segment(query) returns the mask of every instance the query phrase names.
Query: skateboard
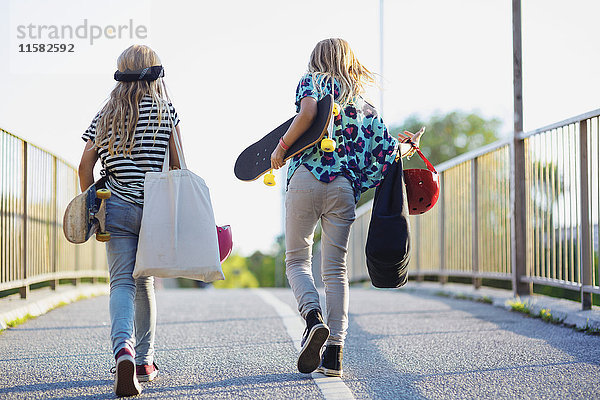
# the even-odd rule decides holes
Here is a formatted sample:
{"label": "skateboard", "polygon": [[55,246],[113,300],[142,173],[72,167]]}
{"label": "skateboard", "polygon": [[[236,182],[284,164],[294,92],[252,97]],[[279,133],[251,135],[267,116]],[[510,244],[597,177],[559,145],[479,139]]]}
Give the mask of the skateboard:
{"label": "skateboard", "polygon": [[63,220],[63,231],[67,240],[72,243],[78,244],[86,242],[93,234],[96,234],[96,239],[101,242],[106,242],[110,240],[110,234],[105,231],[105,200],[111,197],[111,192],[104,187],[105,178],[102,178],[72,200],[66,208]]}
{"label": "skateboard", "polygon": [[[281,137],[285,134],[295,117],[295,116],[286,121],[255,143],[246,148],[238,157],[235,164],[234,169],[235,176],[242,181],[253,181],[268,172],[265,176],[264,183],[271,187],[275,184],[274,177],[271,170],[271,155],[278,144]],[[284,157],[284,162],[299,153],[312,146],[323,139],[322,143],[322,150],[332,152],[335,148],[335,142],[331,139],[332,131],[332,110],[335,114],[340,111],[338,107],[334,107],[333,96],[327,95],[317,103],[318,111],[317,115],[311,126],[302,135],[297,141],[290,146]],[[322,139],[329,130],[329,138]]]}

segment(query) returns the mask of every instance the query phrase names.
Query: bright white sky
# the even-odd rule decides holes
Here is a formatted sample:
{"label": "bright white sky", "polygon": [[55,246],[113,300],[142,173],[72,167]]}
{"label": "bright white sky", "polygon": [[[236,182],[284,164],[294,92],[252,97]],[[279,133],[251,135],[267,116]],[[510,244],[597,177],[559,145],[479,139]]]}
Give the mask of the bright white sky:
{"label": "bright white sky", "polygon": [[[47,149],[77,166],[84,144],[80,137],[114,85],[113,75],[118,54],[132,43],[147,43],[159,54],[166,70],[166,83],[181,120],[184,148],[190,169],[202,176],[210,187],[217,223],[232,225],[236,250],[246,255],[257,249],[270,251],[275,237],[281,232],[281,193],[285,178],[279,175],[277,188],[268,188],[260,182],[240,182],[232,175],[236,157],[245,147],[294,114],[294,91],[316,41],[329,37],[346,38],[363,64],[379,72],[379,0],[309,1],[262,0],[179,1],[0,0],[0,74],[0,127]],[[511,0],[385,0],[384,118],[389,125],[398,124],[413,112],[425,117],[436,111],[465,110],[502,118],[504,135],[512,130],[512,53]],[[600,107],[600,3],[596,0],[524,0],[523,5],[523,48],[524,126],[527,131]],[[87,39],[43,40],[17,39],[17,25],[81,25],[86,18],[89,25],[144,24],[148,29],[147,40],[97,39],[92,46]],[[18,54],[19,43],[75,43],[74,54]],[[379,91],[369,93],[375,104],[379,104]]]}

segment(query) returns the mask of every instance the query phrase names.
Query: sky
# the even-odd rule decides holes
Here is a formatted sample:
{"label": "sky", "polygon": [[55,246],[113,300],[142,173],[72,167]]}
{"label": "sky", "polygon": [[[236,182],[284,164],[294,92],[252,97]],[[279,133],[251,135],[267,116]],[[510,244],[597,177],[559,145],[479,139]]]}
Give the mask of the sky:
{"label": "sky", "polygon": [[[271,251],[276,236],[282,232],[282,196],[286,179],[279,171],[274,189],[259,182],[240,182],[232,173],[238,153],[293,115],[295,90],[315,43],[328,37],[346,38],[360,61],[374,72],[381,72],[379,88],[370,89],[366,95],[379,107],[383,98],[382,116],[389,126],[400,125],[411,113],[426,116],[457,110],[478,112],[486,117],[497,117],[502,120],[501,135],[512,135],[513,102],[511,0],[383,0],[383,67],[380,62],[380,0],[315,1],[259,0],[182,1],[118,0],[91,1],[85,0],[0,0],[0,75],[0,127],[60,156],[77,167],[85,143],[79,138],[110,93],[118,55],[132,43],[147,44],[157,52],[165,69],[165,81],[181,122],[182,139],[189,169],[203,178],[209,186],[217,224],[231,224],[234,237],[234,250],[246,256],[256,250]],[[524,130],[532,130],[600,107],[600,26],[597,22],[600,6],[598,0],[525,0],[522,9]],[[73,52],[39,53],[18,52],[24,45],[37,43],[73,45]],[[49,37],[50,26],[81,28],[78,36]],[[121,38],[117,37],[118,26],[129,26],[121,30]]]}

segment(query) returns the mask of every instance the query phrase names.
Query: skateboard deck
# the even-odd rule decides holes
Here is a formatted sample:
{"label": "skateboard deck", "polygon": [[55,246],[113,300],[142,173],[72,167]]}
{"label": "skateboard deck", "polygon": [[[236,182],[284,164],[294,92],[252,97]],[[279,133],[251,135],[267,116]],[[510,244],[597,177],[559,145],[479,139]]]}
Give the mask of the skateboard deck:
{"label": "skateboard deck", "polygon": [[106,241],[110,240],[110,235],[105,232],[105,199],[110,197],[111,193],[104,188],[104,178],[102,178],[72,200],[66,208],[63,220],[63,231],[67,240],[72,243],[78,244],[86,242],[93,234],[97,233],[97,240],[102,241]]}
{"label": "skateboard deck", "polygon": [[[238,157],[235,164],[234,169],[235,176],[239,179],[245,181],[252,181],[257,179],[271,169],[271,155],[278,144],[281,137],[285,134],[295,117],[294,116],[279,126],[255,143],[246,148]],[[330,121],[332,115],[333,103],[333,98],[330,94],[317,102],[318,111],[317,115],[311,126],[302,135],[297,141],[290,146],[284,157],[284,162],[297,154],[319,142],[327,132],[327,127]]]}

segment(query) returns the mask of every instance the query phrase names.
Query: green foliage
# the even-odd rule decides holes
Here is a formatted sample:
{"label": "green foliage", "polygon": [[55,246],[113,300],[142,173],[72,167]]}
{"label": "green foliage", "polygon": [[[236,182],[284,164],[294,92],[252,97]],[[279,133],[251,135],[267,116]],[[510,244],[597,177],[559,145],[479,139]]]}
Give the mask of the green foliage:
{"label": "green foliage", "polygon": [[11,290],[0,291],[0,298],[5,297],[6,297],[19,293],[19,289],[9,289]]}
{"label": "green foliage", "polygon": [[377,188],[372,188],[370,189],[369,189],[363,193],[362,194],[357,204],[357,208],[374,198],[375,190]]}
{"label": "green foliage", "polygon": [[275,277],[276,257],[271,255],[266,255],[258,251],[257,251],[250,256],[246,258],[246,264],[248,268],[257,279],[260,287],[275,287]]}
{"label": "green foliage", "polygon": [[220,281],[214,282],[214,287],[219,288],[237,288],[260,287],[281,287],[285,286],[286,279],[285,274],[285,244],[284,235],[280,235],[277,239],[271,254],[265,254],[260,251],[256,251],[252,255],[245,257],[235,254],[230,255],[228,259],[223,263],[222,267],[226,278],[225,281]]}
{"label": "green foliage", "polygon": [[24,323],[31,319],[35,318],[32,314],[28,313],[24,316],[11,321],[7,322],[7,326],[11,328],[14,327],[15,327]]}
{"label": "green foliage", "polygon": [[519,300],[515,300],[513,301],[508,301],[508,305],[510,306],[512,311],[523,313],[529,315],[531,314],[531,311],[529,305]]}
{"label": "green foliage", "polygon": [[[580,302],[580,292],[577,290],[573,290],[565,288],[544,285],[534,284],[533,287],[533,293],[540,294],[546,296],[565,299]],[[564,264],[560,267],[564,269]],[[567,276],[566,274],[562,276]]]}
{"label": "green foliage", "polygon": [[553,316],[550,309],[541,309],[538,316],[543,320],[546,322],[552,323],[554,324],[558,324],[562,323],[563,319]]}
{"label": "green foliage", "polygon": [[285,272],[286,268],[285,263],[285,235],[281,234],[276,238],[276,242],[274,248],[275,267],[274,280],[274,287],[285,287],[287,282],[286,274]]}
{"label": "green foliage", "polygon": [[592,335],[600,335],[600,329],[594,326],[590,326],[589,321],[589,317],[586,323],[586,324],[586,326],[582,329],[577,329],[579,330]]}
{"label": "green foliage", "polygon": [[200,286],[198,285],[203,285],[203,282],[201,282],[196,280],[185,278],[176,278],[177,282],[177,287],[179,288],[186,289],[197,288]]}
{"label": "green foliage", "polygon": [[252,272],[249,270],[246,262],[246,258],[240,256],[236,254],[232,254],[228,258],[222,265],[223,272],[226,279],[223,281],[215,281],[213,284],[215,288],[250,288],[259,286],[259,282]]}
{"label": "green foliage", "polygon": [[537,160],[532,163],[533,175],[539,179],[539,187],[538,185],[531,187],[531,194],[535,204],[542,211],[551,211],[558,196],[559,196],[568,189],[566,182],[561,170],[556,162],[551,161],[547,162]]}
{"label": "green foliage", "polygon": [[[35,318],[35,316],[29,313],[28,312],[25,316],[15,319],[16,320],[6,321],[7,330],[9,328],[13,328],[19,325],[23,324],[28,321]],[[56,306],[57,307],[61,307],[62,305],[66,305],[66,303],[62,303]],[[5,329],[0,329],[0,334],[4,332]]]}
{"label": "green foliage", "polygon": [[464,293],[453,293],[442,291],[436,291],[434,294],[437,296],[457,299],[462,300],[467,300],[479,302],[487,304],[493,304],[493,300],[487,296],[480,297]]}
{"label": "green foliage", "polygon": [[474,297],[466,294],[460,293],[459,293],[452,296],[456,299],[463,300],[474,300]]}

